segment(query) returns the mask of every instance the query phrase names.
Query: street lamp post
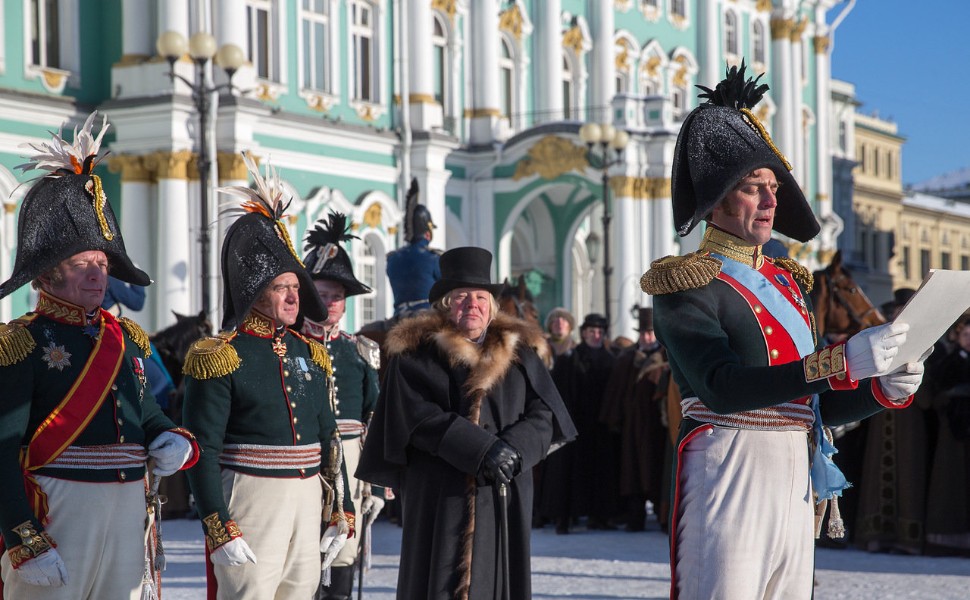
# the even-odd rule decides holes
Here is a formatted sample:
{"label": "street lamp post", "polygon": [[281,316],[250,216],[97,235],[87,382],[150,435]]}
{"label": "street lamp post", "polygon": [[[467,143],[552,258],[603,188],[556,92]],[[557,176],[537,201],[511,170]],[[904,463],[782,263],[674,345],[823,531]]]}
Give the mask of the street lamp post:
{"label": "street lamp post", "polygon": [[[587,157],[590,165],[601,172],[603,208],[602,224],[603,228],[603,243],[604,315],[608,324],[611,324],[610,300],[612,267],[610,259],[610,226],[612,217],[609,193],[609,169],[623,161],[624,151],[629,142],[629,135],[626,131],[617,129],[611,124],[586,123],[579,129],[579,137],[588,147]],[[598,152],[593,151],[598,145]]]}
{"label": "street lamp post", "polygon": [[[211,107],[210,94],[232,89],[232,76],[245,62],[245,56],[241,48],[233,44],[224,44],[217,52],[215,38],[207,32],[198,32],[192,35],[188,43],[178,31],[168,31],[161,34],[156,43],[157,52],[168,61],[170,68],[168,75],[171,82],[178,78],[191,89],[193,103],[199,119],[199,135],[197,153],[197,167],[200,179],[200,216],[201,220],[199,238],[201,256],[202,308],[207,315],[212,314],[209,289],[209,251],[210,243],[209,226],[208,191],[211,162],[208,151],[208,115]],[[214,58],[216,63],[224,69],[228,77],[228,82],[210,87],[206,85],[205,74],[207,64]],[[187,51],[195,65],[195,83],[174,72],[175,64]]]}

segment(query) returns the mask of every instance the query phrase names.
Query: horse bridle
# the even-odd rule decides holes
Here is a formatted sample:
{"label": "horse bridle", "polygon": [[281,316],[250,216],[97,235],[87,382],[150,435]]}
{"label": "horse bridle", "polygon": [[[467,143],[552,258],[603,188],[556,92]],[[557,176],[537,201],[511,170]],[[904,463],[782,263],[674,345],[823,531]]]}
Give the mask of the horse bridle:
{"label": "horse bridle", "polygon": [[[868,316],[874,312],[881,317],[882,315],[865,294],[863,290],[856,285],[852,285],[849,289],[844,288],[839,285],[843,281],[847,280],[851,281],[844,273],[840,273],[836,276],[828,275],[829,285],[832,291],[832,295],[840,306],[844,308],[854,323],[864,328]],[[842,295],[844,293],[854,294],[858,293],[866,302],[870,307],[860,315]]]}

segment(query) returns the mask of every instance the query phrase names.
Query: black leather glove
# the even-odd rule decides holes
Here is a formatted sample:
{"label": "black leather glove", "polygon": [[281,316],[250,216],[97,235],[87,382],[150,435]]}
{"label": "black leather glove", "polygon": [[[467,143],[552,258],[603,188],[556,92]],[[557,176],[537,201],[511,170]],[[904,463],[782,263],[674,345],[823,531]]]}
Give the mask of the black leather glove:
{"label": "black leather glove", "polygon": [[504,484],[508,485],[511,481],[521,470],[521,456],[514,448],[499,438],[490,446],[485,455],[480,468],[480,473],[486,481]]}

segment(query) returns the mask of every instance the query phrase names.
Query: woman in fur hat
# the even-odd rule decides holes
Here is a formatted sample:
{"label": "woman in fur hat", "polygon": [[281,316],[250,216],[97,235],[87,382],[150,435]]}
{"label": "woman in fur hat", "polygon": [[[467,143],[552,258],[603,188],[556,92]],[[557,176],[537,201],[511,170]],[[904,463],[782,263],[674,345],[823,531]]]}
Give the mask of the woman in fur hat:
{"label": "woman in fur hat", "polygon": [[388,337],[389,366],[356,476],[372,483],[393,487],[401,496],[403,532],[397,598],[412,600],[427,598],[491,599],[497,597],[504,584],[500,558],[499,484],[508,486],[509,567],[508,582],[513,598],[531,598],[529,542],[532,501],[531,468],[546,457],[550,449],[572,440],[576,432],[536,348],[547,348],[539,328],[497,311],[495,298],[502,286],[490,282],[491,253],[481,248],[465,247],[447,251],[441,258],[442,277],[430,290],[433,311],[400,323]]}

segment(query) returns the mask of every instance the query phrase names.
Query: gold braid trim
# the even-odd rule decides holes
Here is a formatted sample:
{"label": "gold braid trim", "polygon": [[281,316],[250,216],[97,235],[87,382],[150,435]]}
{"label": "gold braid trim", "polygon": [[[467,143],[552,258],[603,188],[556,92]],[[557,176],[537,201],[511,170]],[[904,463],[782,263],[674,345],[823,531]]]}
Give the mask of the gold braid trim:
{"label": "gold braid trim", "polygon": [[186,357],[183,369],[183,373],[201,380],[221,377],[231,373],[240,367],[241,360],[235,349],[229,342],[236,333],[224,333],[214,337],[205,337],[193,343]]}
{"label": "gold braid trim", "polygon": [[142,351],[146,358],[152,355],[149,336],[137,323],[126,317],[120,317],[118,320],[119,324],[124,328],[132,340]]}
{"label": "gold braid trim", "polygon": [[792,171],[792,166],[780,150],[774,144],[769,134],[755,114],[747,108],[743,108],[739,110],[747,118],[749,122],[756,130],[769,147],[781,161],[788,171]]}
{"label": "gold braid trim", "polygon": [[652,295],[662,295],[702,287],[710,282],[720,272],[721,261],[702,253],[693,253],[685,256],[669,256],[653,261],[650,269],[641,277],[640,282],[641,289],[646,293]]}
{"label": "gold braid trim", "polygon": [[57,546],[54,541],[47,532],[39,532],[30,521],[26,521],[12,528],[15,533],[21,537],[21,544],[9,549],[8,554],[11,564],[14,568],[18,568],[20,565],[46,551]]}
{"label": "gold braid trim", "polygon": [[213,513],[202,519],[203,524],[206,530],[205,539],[207,547],[210,551],[234,539],[242,536],[241,531],[236,523],[232,520],[227,520],[223,526],[218,513]]}
{"label": "gold braid trim", "polygon": [[277,232],[280,238],[284,243],[291,254],[300,266],[306,268],[300,257],[296,252],[286,228],[282,221],[277,220],[276,223]]}
{"label": "gold braid trim", "polygon": [[779,257],[773,259],[774,264],[790,272],[796,280],[804,287],[806,292],[811,292],[814,286],[814,276],[808,269],[793,259],[788,257]]}
{"label": "gold braid trim", "polygon": [[100,177],[96,175],[92,175],[93,185],[93,190],[87,190],[93,197],[93,205],[95,212],[103,237],[109,241],[113,240],[113,235],[110,230],[103,211],[104,206],[107,201],[106,195],[105,195]]}
{"label": "gold braid trim", "polygon": [[297,338],[303,340],[309,347],[311,360],[325,371],[328,377],[332,376],[333,370],[330,356],[324,345],[311,338],[309,338],[297,332],[290,330]]}
{"label": "gold braid trim", "polygon": [[8,324],[0,323],[0,366],[9,366],[24,360],[35,348],[36,344],[29,330],[21,323],[15,321]]}

